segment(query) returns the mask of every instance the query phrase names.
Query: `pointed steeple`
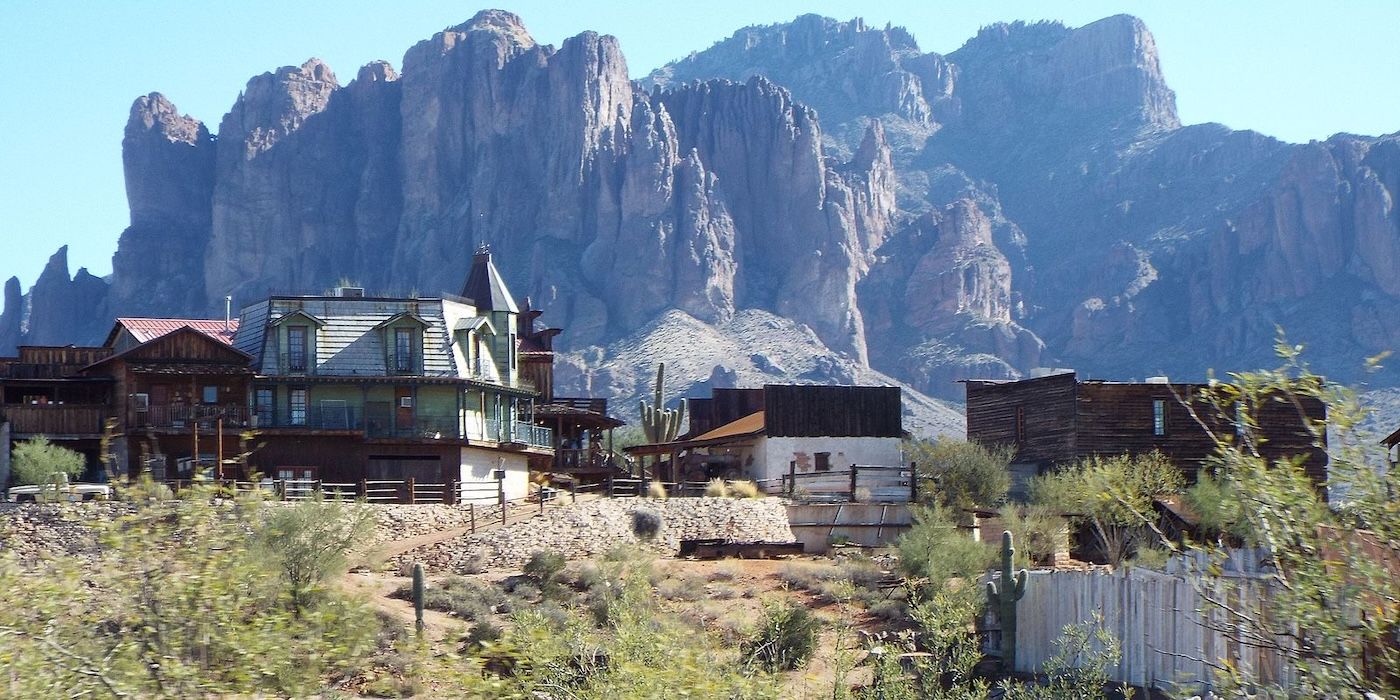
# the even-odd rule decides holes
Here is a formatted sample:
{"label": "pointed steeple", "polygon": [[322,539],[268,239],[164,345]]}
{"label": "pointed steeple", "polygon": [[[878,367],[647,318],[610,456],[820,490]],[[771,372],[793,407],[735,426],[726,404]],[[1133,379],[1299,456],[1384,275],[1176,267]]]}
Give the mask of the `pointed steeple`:
{"label": "pointed steeple", "polygon": [[492,262],[489,246],[482,244],[474,255],[472,267],[462,291],[461,296],[472,299],[479,311],[500,311],[519,314],[519,309],[512,297],[499,272]]}

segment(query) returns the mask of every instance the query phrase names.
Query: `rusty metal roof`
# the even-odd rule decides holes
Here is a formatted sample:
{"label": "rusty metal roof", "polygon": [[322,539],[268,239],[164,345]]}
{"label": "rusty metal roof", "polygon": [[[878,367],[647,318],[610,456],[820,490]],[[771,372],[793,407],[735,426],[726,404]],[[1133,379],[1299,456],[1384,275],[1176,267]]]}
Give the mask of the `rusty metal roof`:
{"label": "rusty metal roof", "polygon": [[238,319],[227,322],[221,319],[140,318],[117,318],[116,323],[127,330],[138,343],[145,343],[168,334],[184,327],[189,327],[225,344],[232,345],[234,336],[238,328]]}

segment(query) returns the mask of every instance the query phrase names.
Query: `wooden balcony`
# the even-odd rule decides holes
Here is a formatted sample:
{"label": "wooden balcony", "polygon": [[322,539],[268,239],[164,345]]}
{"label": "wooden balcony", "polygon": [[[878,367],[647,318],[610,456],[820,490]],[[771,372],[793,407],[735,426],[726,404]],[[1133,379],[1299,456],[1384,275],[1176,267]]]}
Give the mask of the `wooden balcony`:
{"label": "wooden balcony", "polygon": [[204,429],[213,429],[222,418],[224,430],[243,428],[250,425],[248,409],[240,404],[201,404],[197,405],[151,405],[145,408],[133,408],[130,417],[130,429],[188,429],[197,424]]}
{"label": "wooden balcony", "polygon": [[112,413],[107,406],[96,404],[48,404],[44,405],[7,405],[0,408],[5,420],[11,424],[12,436],[34,435],[59,436],[98,436],[102,435],[104,419]]}

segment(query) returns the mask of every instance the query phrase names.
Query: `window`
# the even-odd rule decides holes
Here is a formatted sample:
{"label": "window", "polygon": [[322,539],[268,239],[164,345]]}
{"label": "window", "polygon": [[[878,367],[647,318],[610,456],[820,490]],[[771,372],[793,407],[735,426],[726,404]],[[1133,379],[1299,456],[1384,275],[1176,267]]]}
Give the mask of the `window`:
{"label": "window", "polygon": [[147,411],[150,404],[150,397],[148,393],[134,393],[132,397],[133,408],[138,411]]}
{"label": "window", "polygon": [[259,425],[265,426],[269,426],[273,424],[274,414],[275,396],[274,389],[270,387],[259,387],[255,388],[254,406]]}
{"label": "window", "polygon": [[398,372],[413,372],[413,332],[411,328],[396,328],[394,335],[394,369]]}
{"label": "window", "polygon": [[201,402],[206,405],[218,403],[218,396],[219,390],[217,386],[203,386],[201,389]]}
{"label": "window", "polygon": [[307,390],[304,388],[295,388],[290,390],[289,399],[289,421],[290,425],[303,426],[307,424],[307,409],[308,401]]}
{"label": "window", "polygon": [[1024,443],[1026,437],[1025,416],[1024,407],[1017,406],[1015,410],[1015,441],[1018,445]]}
{"label": "window", "polygon": [[306,326],[289,326],[287,330],[288,346],[288,353],[287,372],[305,372],[307,368],[307,359],[308,351]]}
{"label": "window", "polygon": [[815,470],[824,472],[826,471],[830,471],[830,452],[815,452]]}
{"label": "window", "polygon": [[1153,434],[1156,436],[1165,436],[1167,432],[1166,400],[1161,399],[1153,399]]}

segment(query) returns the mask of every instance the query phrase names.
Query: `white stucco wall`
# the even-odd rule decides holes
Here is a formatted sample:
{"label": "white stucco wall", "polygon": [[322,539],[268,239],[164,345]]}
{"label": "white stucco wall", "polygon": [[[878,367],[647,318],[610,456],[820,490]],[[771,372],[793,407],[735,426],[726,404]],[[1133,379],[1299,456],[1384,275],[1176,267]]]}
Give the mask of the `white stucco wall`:
{"label": "white stucco wall", "polygon": [[788,472],[790,462],[796,461],[798,473],[813,472],[816,452],[830,452],[830,466],[831,470],[845,470],[852,464],[895,466],[903,464],[901,439],[895,438],[860,437],[765,437],[759,439],[756,449],[756,457],[751,476],[756,479],[777,479]]}
{"label": "white stucco wall", "polygon": [[[524,498],[528,493],[529,474],[527,457],[523,454],[473,447],[461,448],[460,481],[469,487],[476,486],[488,486],[494,489],[496,484],[493,474],[496,469],[504,469],[506,473],[504,483],[505,496],[509,500]],[[494,491],[488,494],[483,492],[479,495],[468,491],[467,498],[478,502],[494,502],[496,498]]]}

